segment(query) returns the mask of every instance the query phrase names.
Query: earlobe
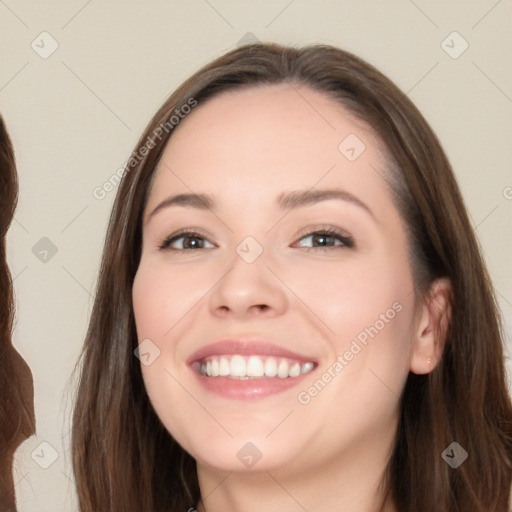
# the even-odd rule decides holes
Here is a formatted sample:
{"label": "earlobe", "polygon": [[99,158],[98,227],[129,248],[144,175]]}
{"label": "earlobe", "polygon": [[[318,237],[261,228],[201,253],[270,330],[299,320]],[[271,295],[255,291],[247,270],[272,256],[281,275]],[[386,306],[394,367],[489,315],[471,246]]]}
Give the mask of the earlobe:
{"label": "earlobe", "polygon": [[451,284],[448,278],[440,278],[434,281],[423,299],[415,331],[410,365],[410,369],[413,373],[420,374],[430,373],[437,365],[442,357],[447,339],[451,316],[452,301]]}

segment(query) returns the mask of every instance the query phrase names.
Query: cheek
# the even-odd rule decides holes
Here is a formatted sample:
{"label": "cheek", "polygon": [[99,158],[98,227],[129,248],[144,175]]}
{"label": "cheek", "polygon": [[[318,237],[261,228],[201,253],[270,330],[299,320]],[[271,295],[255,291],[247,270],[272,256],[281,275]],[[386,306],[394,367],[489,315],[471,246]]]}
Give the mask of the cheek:
{"label": "cheek", "polygon": [[307,298],[307,303],[329,328],[332,336],[341,341],[352,339],[362,331],[376,323],[379,330],[383,329],[382,321],[386,326],[401,323],[393,321],[400,316],[405,317],[402,313],[396,315],[396,310],[406,306],[412,298],[412,284],[405,266],[388,264],[384,261],[361,260],[355,261],[337,262],[317,268],[312,272],[302,270],[297,274],[294,286],[299,296]]}
{"label": "cheek", "polygon": [[[169,398],[166,393],[176,393],[173,384],[174,366],[176,359],[176,348],[173,342],[174,328],[190,306],[187,305],[186,292],[180,284],[160,265],[141,262],[133,283],[132,296],[134,314],[138,341],[142,374],[147,392],[155,410],[159,414],[165,410],[167,415],[172,412],[165,407],[165,400]],[[179,294],[172,290],[180,290]],[[168,417],[165,422],[169,421]]]}
{"label": "cheek", "polygon": [[[180,384],[183,380],[183,368],[177,366],[177,350],[175,340],[187,326],[184,318],[198,300],[199,288],[195,294],[191,272],[170,270],[169,266],[154,261],[142,260],[134,280],[132,291],[132,298],[139,348],[142,375],[146,391],[154,410],[164,425],[181,440],[185,435],[183,415],[178,412],[190,406],[190,397]],[[143,354],[149,354],[146,360]]]}
{"label": "cheek", "polygon": [[360,398],[372,403],[372,395],[381,391],[386,394],[388,386],[398,394],[408,372],[413,331],[414,301],[413,287],[406,252],[387,250],[385,254],[373,253],[367,257],[338,262],[318,267],[316,272],[303,272],[297,278],[296,290],[300,296],[307,297],[307,304],[329,329],[329,348],[331,365],[335,363],[339,355],[342,359],[343,370],[338,373],[340,366],[331,369],[337,383],[332,387],[333,397],[349,384],[357,387],[355,394],[363,393]]}
{"label": "cheek", "polygon": [[[322,374],[318,375],[304,386],[299,401],[309,413],[324,419],[322,423],[332,425],[332,435],[340,435],[336,425],[343,421],[350,435],[358,436],[357,432],[363,432],[379,424],[380,419],[391,419],[396,412],[399,398],[409,370],[414,313],[414,298],[407,273],[397,266],[376,262],[372,264],[351,265],[343,268],[340,264],[336,270],[334,264],[327,274],[303,275],[301,286],[304,291],[308,291],[308,304],[330,329],[329,359]],[[351,420],[347,420],[347,411],[351,411]],[[338,404],[335,409],[325,404]]]}
{"label": "cheek", "polygon": [[135,277],[132,292],[133,308],[139,341],[144,338],[159,339],[165,326],[163,324],[165,316],[164,312],[166,305],[164,301],[169,301],[168,293],[164,292],[168,286],[165,278],[160,274],[156,268],[147,268],[141,267],[138,271]]}
{"label": "cheek", "polygon": [[146,338],[154,339],[156,344],[161,344],[161,349],[165,349],[166,343],[171,337],[170,332],[174,327],[201,298],[205,292],[204,288],[201,284],[202,279],[197,271],[190,271],[178,268],[171,269],[169,265],[148,262],[148,263],[141,262],[133,283],[132,296],[136,326],[139,340]]}

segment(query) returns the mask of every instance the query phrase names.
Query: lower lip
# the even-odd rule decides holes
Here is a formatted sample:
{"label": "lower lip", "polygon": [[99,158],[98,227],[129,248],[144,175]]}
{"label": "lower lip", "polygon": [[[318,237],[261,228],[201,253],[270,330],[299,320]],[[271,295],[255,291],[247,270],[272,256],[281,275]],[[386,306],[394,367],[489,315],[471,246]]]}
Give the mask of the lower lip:
{"label": "lower lip", "polygon": [[229,399],[250,400],[263,398],[283,392],[297,385],[313,373],[315,369],[296,377],[278,378],[266,378],[236,379],[225,377],[206,377],[191,369],[201,385],[208,391]]}

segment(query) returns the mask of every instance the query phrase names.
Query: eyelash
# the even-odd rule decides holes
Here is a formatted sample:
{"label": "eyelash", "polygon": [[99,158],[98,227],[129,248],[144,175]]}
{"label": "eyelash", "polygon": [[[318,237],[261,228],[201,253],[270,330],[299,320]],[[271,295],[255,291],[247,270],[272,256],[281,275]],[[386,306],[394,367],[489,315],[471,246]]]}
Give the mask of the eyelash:
{"label": "eyelash", "polygon": [[[313,247],[302,247],[308,252],[312,250],[318,251],[321,250],[324,252],[328,249],[340,249],[353,248],[355,244],[353,238],[342,233],[337,230],[327,226],[311,231],[300,234],[299,241],[313,235],[321,235],[336,238],[343,243],[341,245]],[[184,229],[166,238],[160,243],[158,245],[158,249],[164,251],[171,251],[175,252],[192,251],[198,249],[179,249],[171,248],[170,245],[177,240],[183,238],[187,235],[194,238],[207,239],[205,236],[198,231]]]}

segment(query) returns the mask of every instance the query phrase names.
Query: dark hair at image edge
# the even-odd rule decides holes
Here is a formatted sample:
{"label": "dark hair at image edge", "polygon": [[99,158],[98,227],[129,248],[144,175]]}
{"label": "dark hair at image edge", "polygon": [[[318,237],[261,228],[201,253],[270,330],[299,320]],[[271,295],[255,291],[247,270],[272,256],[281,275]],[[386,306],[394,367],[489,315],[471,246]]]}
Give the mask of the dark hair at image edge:
{"label": "dark hair at image edge", "polygon": [[[503,331],[495,295],[453,172],[438,140],[414,104],[383,74],[354,55],[331,46],[317,45],[297,49],[272,43],[258,43],[237,48],[211,62],[182,84],[156,113],[138,142],[134,155],[158,126],[168,121],[173,112],[193,97],[200,105],[220,92],[261,85],[287,83],[294,88],[305,86],[328,95],[370,126],[386,147],[386,169],[378,169],[390,183],[396,205],[407,227],[418,298],[424,297],[435,278],[446,277],[451,281],[451,310],[443,359],[431,373],[420,375],[409,373],[400,403],[400,414],[396,442],[383,483],[401,512],[506,512],[512,476],[512,410],[504,368]],[[130,293],[141,255],[142,215],[152,176],[172,130],[150,150],[146,158],[123,176],[113,207],[105,243],[93,309],[80,363],[80,380],[73,419],[72,458],[81,512],[184,511],[197,504],[199,493],[195,462],[171,437],[154,412],[144,387],[139,361],[134,355],[137,339]],[[442,459],[441,453],[455,440],[470,454],[467,460],[455,470]]]}
{"label": "dark hair at image edge", "polygon": [[0,116],[0,284],[0,454],[0,511],[7,512],[16,511],[15,488],[12,471],[15,450],[24,440],[35,433],[35,419],[33,403],[33,384],[30,369],[12,344],[12,334],[16,309],[13,282],[7,262],[6,237],[15,212],[18,200],[18,178],[16,170],[14,150],[2,117]]}

